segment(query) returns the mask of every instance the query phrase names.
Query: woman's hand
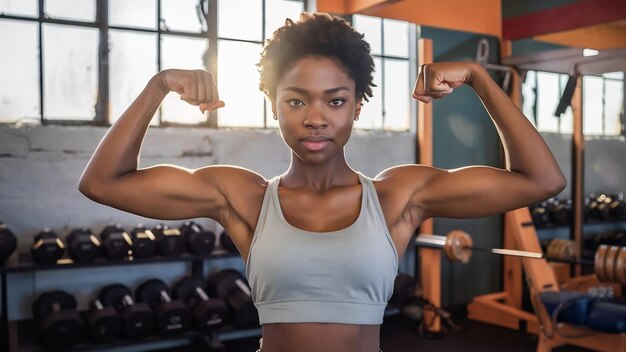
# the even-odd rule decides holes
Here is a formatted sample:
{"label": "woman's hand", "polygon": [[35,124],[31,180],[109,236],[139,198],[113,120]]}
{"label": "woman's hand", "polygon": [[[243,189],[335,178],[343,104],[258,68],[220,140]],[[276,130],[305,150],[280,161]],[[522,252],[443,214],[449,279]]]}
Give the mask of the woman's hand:
{"label": "woman's hand", "polygon": [[434,99],[439,99],[453,92],[453,89],[461,86],[464,84],[470,84],[474,73],[477,68],[475,64],[466,62],[443,62],[441,63],[434,63],[422,65],[414,89],[412,96],[413,98],[425,103],[429,103]]}
{"label": "woman's hand", "polygon": [[215,82],[212,74],[203,70],[191,70],[170,69],[160,72],[160,84],[168,91],[173,91],[179,94],[181,99],[192,105],[198,106],[203,113],[206,111],[212,111],[225,106],[224,102],[220,101]]}

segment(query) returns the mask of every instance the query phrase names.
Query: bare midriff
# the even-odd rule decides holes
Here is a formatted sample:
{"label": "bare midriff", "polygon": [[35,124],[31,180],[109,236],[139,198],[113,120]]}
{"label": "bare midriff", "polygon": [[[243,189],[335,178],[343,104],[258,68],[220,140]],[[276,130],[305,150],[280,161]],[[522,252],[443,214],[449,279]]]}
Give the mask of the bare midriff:
{"label": "bare midriff", "polygon": [[263,352],[379,352],[380,325],[363,325],[320,323],[275,323],[273,324],[264,324],[262,328],[263,342]]}

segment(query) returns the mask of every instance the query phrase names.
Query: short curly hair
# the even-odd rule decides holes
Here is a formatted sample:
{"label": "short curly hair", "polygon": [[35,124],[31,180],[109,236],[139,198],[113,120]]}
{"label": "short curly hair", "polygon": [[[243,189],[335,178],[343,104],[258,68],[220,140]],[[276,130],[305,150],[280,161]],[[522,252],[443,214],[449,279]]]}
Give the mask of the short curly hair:
{"label": "short curly hair", "polygon": [[339,17],[324,13],[311,13],[303,12],[297,22],[287,19],[284,25],[276,30],[270,38],[266,40],[259,63],[257,65],[260,76],[259,89],[263,92],[274,102],[276,95],[276,87],[283,75],[298,60],[307,56],[315,56],[328,57],[338,60],[344,67],[349,75],[355,82],[356,98],[368,101],[368,97],[372,97],[374,62],[370,54],[370,46],[364,39],[362,34],[353,29],[348,22]]}

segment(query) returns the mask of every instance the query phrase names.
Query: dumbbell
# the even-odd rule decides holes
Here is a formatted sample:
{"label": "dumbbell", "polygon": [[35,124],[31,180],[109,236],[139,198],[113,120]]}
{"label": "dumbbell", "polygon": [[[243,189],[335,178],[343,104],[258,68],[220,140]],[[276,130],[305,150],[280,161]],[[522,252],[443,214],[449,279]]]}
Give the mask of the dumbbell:
{"label": "dumbbell", "polygon": [[52,349],[62,349],[72,347],[80,338],[83,331],[83,324],[79,315],[76,310],[77,305],[74,297],[65,291],[57,290],[41,294],[32,304],[33,315],[40,329],[42,344],[46,347]]}
{"label": "dumbbell", "polygon": [[0,222],[0,264],[4,263],[11,255],[15,250],[17,246],[17,240],[15,236],[9,228],[2,222]]}
{"label": "dumbbell", "polygon": [[118,260],[128,257],[132,247],[132,240],[126,231],[118,224],[114,224],[105,227],[100,235],[101,242],[105,253],[109,259]]}
{"label": "dumbbell", "polygon": [[610,213],[611,217],[615,220],[622,220],[626,219],[626,202],[624,198],[624,193],[620,192],[615,194],[611,197],[612,201],[609,205]]}
{"label": "dumbbell", "polygon": [[234,253],[238,253],[238,251],[236,247],[229,234],[225,231],[223,231],[220,236],[220,241],[221,247],[230,252]]}
{"label": "dumbbell", "polygon": [[189,310],[181,300],[172,300],[170,294],[168,286],[162,281],[158,279],[150,279],[141,284],[135,292],[136,299],[140,302],[147,303],[155,313],[157,322],[156,327],[157,332],[161,334],[176,334],[185,332],[190,328],[191,322],[191,314]]}
{"label": "dumbbell", "polygon": [[127,338],[135,340],[145,338],[153,332],[155,316],[149,306],[145,303],[135,303],[132,297],[132,292],[128,287],[121,284],[112,284],[102,288],[98,296],[98,300],[106,307],[113,307],[118,312],[122,322],[122,332]]}
{"label": "dumbbell", "polygon": [[92,232],[91,230],[84,228],[72,230],[66,238],[66,242],[68,246],[69,253],[74,260],[78,262],[93,262],[100,254],[101,250],[101,246],[100,242]]}
{"label": "dumbbell", "polygon": [[251,291],[243,275],[236,270],[232,269],[225,269],[212,275],[208,279],[208,292],[210,296],[215,297],[223,298],[230,310],[231,316],[231,320],[237,327],[242,328],[257,326],[259,323],[258,313],[252,300]]}
{"label": "dumbbell", "polygon": [[35,261],[43,265],[55,264],[62,256],[65,250],[65,245],[56,233],[55,233],[48,228],[44,228],[39,234],[35,236],[33,245],[31,248],[31,253]]}
{"label": "dumbbell", "polygon": [[543,227],[550,223],[550,218],[549,214],[546,208],[548,203],[544,201],[538,204],[534,205],[530,207],[530,211],[533,223],[537,227]]}
{"label": "dumbbell", "polygon": [[547,211],[550,217],[550,221],[556,225],[568,225],[571,221],[572,203],[570,199],[562,199],[554,198],[554,200],[548,203],[547,207]]}
{"label": "dumbbell", "polygon": [[203,280],[195,276],[189,276],[181,278],[172,288],[174,297],[185,302],[192,312],[196,326],[199,330],[206,331],[210,331],[218,329],[224,325],[228,317],[228,309],[224,301],[220,298],[209,298],[205,290]]}
{"label": "dumbbell", "polygon": [[215,234],[211,231],[205,230],[198,224],[192,221],[187,221],[179,229],[183,237],[186,239],[188,251],[194,254],[201,255],[210,254],[214,248],[216,240]]}
{"label": "dumbbell", "polygon": [[104,306],[99,299],[96,299],[91,302],[89,311],[87,314],[86,319],[88,324],[90,336],[95,343],[105,343],[110,342],[117,338],[120,334],[122,326],[121,319],[114,307],[110,306]]}
{"label": "dumbbell", "polygon": [[182,236],[180,230],[175,228],[171,228],[164,224],[159,224],[151,231],[154,233],[157,243],[157,248],[160,254],[170,257],[180,255],[184,248],[185,244],[185,240]]}
{"label": "dumbbell", "polygon": [[133,256],[137,258],[146,258],[154,255],[156,251],[156,240],[154,235],[151,230],[146,229],[143,225],[139,225],[135,227],[131,233],[132,247]]}

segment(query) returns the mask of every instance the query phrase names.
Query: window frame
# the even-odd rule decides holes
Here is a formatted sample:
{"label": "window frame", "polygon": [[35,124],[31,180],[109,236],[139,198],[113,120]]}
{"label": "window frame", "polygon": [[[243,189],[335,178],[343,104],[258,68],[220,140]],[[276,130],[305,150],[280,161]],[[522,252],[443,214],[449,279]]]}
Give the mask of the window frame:
{"label": "window frame", "polygon": [[[157,38],[156,63],[158,73],[162,70],[162,54],[161,42],[164,35],[176,36],[186,38],[203,38],[208,40],[207,61],[207,70],[212,73],[217,82],[217,40],[226,40],[253,43],[262,45],[266,37],[265,29],[266,17],[266,0],[262,0],[262,41],[251,41],[222,37],[218,37],[217,21],[219,16],[217,12],[218,0],[199,0],[198,4],[203,11],[199,18],[203,20],[201,32],[190,32],[165,29],[162,14],[162,0],[156,0],[155,28],[142,28],[114,25],[109,25],[109,0],[94,0],[96,13],[94,21],[69,20],[52,18],[45,14],[45,0],[37,0],[37,17],[33,17],[0,13],[0,20],[12,20],[38,23],[37,31],[39,88],[39,122],[43,125],[84,126],[111,126],[109,87],[110,89],[109,60],[109,29],[156,34]],[[44,57],[46,53],[43,49],[43,24],[53,24],[93,28],[97,28],[99,33],[98,54],[98,70],[97,97],[93,119],[78,120],[44,119]],[[214,111],[209,113],[208,119],[204,122],[196,123],[182,123],[167,121],[163,121],[161,108],[157,112],[158,124],[150,127],[199,127],[218,128],[217,113]],[[266,101],[264,98],[263,121],[263,128],[267,128]],[[308,0],[292,0],[302,3],[305,12],[308,8]],[[0,122],[0,125],[7,124],[14,124],[14,122]]]}
{"label": "window frame", "polygon": [[[622,82],[623,86],[623,101],[626,101],[626,75],[624,79],[608,77],[599,74],[597,75],[584,75],[587,76],[593,76],[602,79],[602,103],[601,107],[602,111],[602,134],[584,134],[587,136],[593,136],[605,138],[619,138],[626,137],[626,114],[622,111],[620,122],[621,122],[621,128],[619,134],[607,134],[606,127],[606,100],[605,96],[606,92],[606,81]],[[546,133],[571,134],[571,132],[563,132],[561,129],[561,120],[562,116],[553,115],[551,116],[557,119],[557,131],[548,131],[539,129],[539,118],[537,115],[538,110],[537,97],[540,92],[538,85],[538,73],[555,73],[555,72],[532,70],[526,70],[526,72],[534,72],[534,81],[532,109],[533,116],[527,116],[528,119],[532,121],[539,132]],[[556,72],[559,76],[559,95],[560,97],[567,83],[562,80],[562,76],[568,76],[565,74]],[[585,89],[583,84],[581,91]],[[583,120],[586,118],[583,115]],[[583,100],[583,106],[585,103]]]}

